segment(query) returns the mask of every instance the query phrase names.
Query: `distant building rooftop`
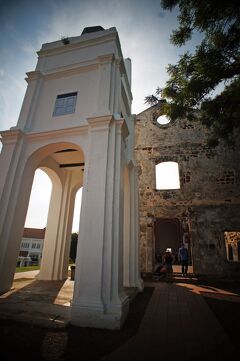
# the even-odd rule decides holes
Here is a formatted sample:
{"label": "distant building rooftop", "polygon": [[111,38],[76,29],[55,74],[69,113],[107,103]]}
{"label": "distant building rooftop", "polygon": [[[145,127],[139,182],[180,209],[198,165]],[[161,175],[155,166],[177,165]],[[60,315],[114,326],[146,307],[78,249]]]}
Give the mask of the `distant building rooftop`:
{"label": "distant building rooftop", "polygon": [[44,239],[45,233],[46,228],[41,229],[31,228],[24,228],[23,235],[24,238],[29,238]]}

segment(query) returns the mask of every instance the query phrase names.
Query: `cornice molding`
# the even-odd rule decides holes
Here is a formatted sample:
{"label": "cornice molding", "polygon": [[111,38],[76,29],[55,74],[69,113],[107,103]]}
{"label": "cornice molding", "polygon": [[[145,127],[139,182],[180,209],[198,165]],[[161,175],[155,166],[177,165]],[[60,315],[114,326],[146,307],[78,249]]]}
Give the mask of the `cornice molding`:
{"label": "cornice molding", "polygon": [[116,120],[117,130],[122,135],[125,140],[129,134],[129,130],[125,120],[124,118],[121,118]]}
{"label": "cornice molding", "polygon": [[117,59],[116,60],[116,66],[118,67],[121,74],[122,75],[126,73],[126,70],[124,62],[122,57]]}
{"label": "cornice molding", "polygon": [[[117,32],[115,31],[111,31],[111,32],[106,34],[106,33],[101,35],[101,36],[89,39],[85,39],[83,38],[77,42],[75,43],[70,43],[66,45],[62,44],[62,42],[60,41],[55,43],[60,43],[58,47],[56,44],[56,47],[47,49],[42,49],[37,52],[39,58],[46,57],[54,55],[56,55],[88,47],[93,46],[112,41],[117,39],[118,40]],[[70,40],[71,42],[71,37]]]}
{"label": "cornice molding", "polygon": [[120,73],[124,80],[122,83],[123,83],[124,88],[126,88],[126,92],[127,92],[131,100],[133,99],[131,91],[131,89],[125,65],[123,58],[120,58],[116,59],[116,64],[119,69]]}
{"label": "cornice molding", "polygon": [[41,71],[37,70],[33,71],[31,71],[26,73],[27,77],[27,78],[24,79],[27,81],[27,82],[40,79],[40,77],[41,79],[43,75]]}
{"label": "cornice molding", "polygon": [[106,115],[102,116],[92,117],[87,118],[87,120],[89,125],[92,129],[96,129],[105,128],[107,126],[108,128],[110,124],[113,119],[113,116],[111,115]]}
{"label": "cornice molding", "polygon": [[98,69],[98,65],[96,64],[90,64],[92,65],[79,66],[74,68],[68,69],[63,69],[52,72],[46,73],[43,76],[44,79],[53,79],[62,77],[69,76],[73,75],[87,72],[96,70]]}
{"label": "cornice molding", "polygon": [[72,68],[63,68],[55,69],[57,70],[51,72],[43,73],[39,70],[26,73],[28,77],[24,79],[29,83],[31,81],[41,79],[53,79],[68,76],[87,72],[97,70],[98,68],[98,64],[96,63],[92,63],[94,64],[82,65]]}
{"label": "cornice molding", "polygon": [[112,53],[108,53],[110,54],[106,54],[98,56],[97,59],[98,63],[102,64],[100,65],[113,62],[115,59],[115,55]]}
{"label": "cornice molding", "polygon": [[82,126],[67,128],[55,130],[40,132],[28,133],[24,133],[25,136],[27,140],[31,141],[37,139],[42,139],[58,137],[64,135],[70,135],[83,134],[88,132],[88,126],[86,125],[82,125]]}
{"label": "cornice molding", "polygon": [[93,71],[98,69],[100,63],[101,65],[113,62],[115,59],[115,55],[113,53],[107,54],[99,56],[97,58],[87,62],[87,63],[82,64],[80,63],[76,65],[65,67],[59,67],[44,73],[43,72],[39,70],[31,71],[26,73],[27,77],[27,78],[24,79],[29,83],[31,81],[37,80],[42,78],[45,79],[52,79],[83,73]]}
{"label": "cornice molding", "polygon": [[11,129],[9,130],[8,130],[0,132],[2,144],[4,145],[6,144],[10,144],[15,143],[24,136],[24,133],[19,129]]}

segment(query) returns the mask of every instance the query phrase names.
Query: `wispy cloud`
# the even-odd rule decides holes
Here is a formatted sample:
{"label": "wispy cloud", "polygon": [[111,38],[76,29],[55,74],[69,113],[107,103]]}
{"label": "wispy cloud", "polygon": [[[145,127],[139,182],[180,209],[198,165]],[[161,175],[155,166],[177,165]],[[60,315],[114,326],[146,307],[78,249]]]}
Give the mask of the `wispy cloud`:
{"label": "wispy cloud", "polygon": [[[145,96],[153,92],[158,85],[163,86],[167,78],[166,67],[168,63],[175,63],[180,49],[175,49],[169,43],[169,37],[172,30],[176,28],[176,13],[162,12],[158,0],[48,0],[35,1],[31,0],[0,0],[0,27],[1,39],[0,56],[1,60],[0,67],[0,130],[7,129],[16,124],[27,85],[24,79],[27,71],[34,70],[37,60],[36,51],[40,49],[42,43],[58,40],[63,36],[79,36],[85,26],[101,25],[105,28],[116,27],[119,33],[123,53],[124,57],[130,57],[132,61],[132,73],[133,113],[139,113],[146,108],[144,101]],[[45,208],[41,205],[42,194],[46,193],[47,185],[43,191],[38,191],[36,197],[35,204],[31,211],[31,219],[27,220],[29,226],[42,227],[46,224],[37,222],[46,221],[47,204]]]}
{"label": "wispy cloud", "polygon": [[[70,0],[66,1],[60,0],[42,0],[41,5],[29,0],[21,0],[21,7],[19,3],[8,12],[8,21],[2,17],[3,21],[0,27],[4,29],[4,34],[6,38],[5,47],[9,55],[4,54],[1,68],[7,78],[4,88],[0,93],[4,100],[1,102],[0,126],[16,123],[21,103],[26,87],[24,77],[26,72],[34,69],[37,60],[36,51],[40,49],[42,43],[58,40],[63,36],[79,36],[85,26],[101,25],[105,28],[116,27],[119,33],[123,55],[131,58],[133,70],[132,74],[133,112],[137,113],[145,109],[144,98],[149,92],[153,92],[157,85],[163,86],[166,79],[166,65],[177,60],[176,50],[169,43],[169,36],[172,29],[176,27],[176,13],[162,12],[158,0],[120,0],[81,0]],[[10,76],[14,68],[14,77]],[[16,15],[20,11],[20,19]],[[18,88],[17,95],[14,89]]]}
{"label": "wispy cloud", "polygon": [[45,42],[59,39],[63,36],[79,36],[85,26],[101,25],[105,28],[109,28],[115,26],[118,30],[122,46],[123,56],[131,58],[133,70],[132,74],[133,108],[133,112],[137,113],[141,111],[145,108],[144,99],[147,94],[154,91],[155,87],[159,84],[163,86],[166,80],[166,67],[169,62],[169,54],[173,55],[172,47],[169,44],[169,37],[173,27],[176,25],[176,14],[172,13],[171,15],[159,17],[160,7],[159,2],[154,0],[150,0],[146,6],[146,1],[108,0],[96,1],[98,0],[80,1],[71,0],[63,3],[60,7],[57,2],[51,2],[53,11],[51,21],[46,28],[41,30],[38,37],[41,41]]}

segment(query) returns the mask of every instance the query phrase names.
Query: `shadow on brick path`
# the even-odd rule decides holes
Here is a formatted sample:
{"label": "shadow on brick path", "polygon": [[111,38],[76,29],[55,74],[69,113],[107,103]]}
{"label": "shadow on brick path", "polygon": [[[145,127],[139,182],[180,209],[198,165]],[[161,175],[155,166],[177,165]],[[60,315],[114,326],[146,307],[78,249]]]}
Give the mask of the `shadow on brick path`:
{"label": "shadow on brick path", "polygon": [[[108,361],[129,360],[146,361],[159,360],[198,361],[203,360],[233,361],[239,354],[239,344],[238,337],[240,329],[240,297],[236,287],[227,287],[223,284],[200,282],[191,278],[183,279],[175,277],[174,283],[145,281],[145,288],[143,292],[137,295],[131,303],[128,318],[122,330],[114,331],[68,326],[54,329],[37,325],[15,322],[14,317],[0,321],[1,346],[0,351],[1,360],[10,361],[18,359],[31,360],[55,360]],[[35,283],[35,290],[40,285]],[[27,291],[31,290],[28,286]]]}

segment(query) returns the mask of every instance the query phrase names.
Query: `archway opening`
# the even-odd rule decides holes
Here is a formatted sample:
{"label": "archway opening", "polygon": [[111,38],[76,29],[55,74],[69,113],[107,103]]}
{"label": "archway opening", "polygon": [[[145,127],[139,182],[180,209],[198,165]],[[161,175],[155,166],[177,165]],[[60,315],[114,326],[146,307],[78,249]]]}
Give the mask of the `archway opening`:
{"label": "archway opening", "polygon": [[227,260],[233,262],[240,262],[240,231],[225,231],[224,234],[225,241],[226,251]]}
{"label": "archway opening", "polygon": [[191,248],[190,233],[188,224],[186,221],[179,218],[156,218],[154,224],[154,256],[154,272],[159,266],[163,264],[163,258],[166,251],[170,249],[172,253],[174,258],[173,267],[173,272],[177,274],[181,273],[181,263],[179,259],[179,249],[183,243],[188,252],[188,273],[193,273],[192,252]]}
{"label": "archway opening", "polygon": [[32,270],[40,268],[46,228],[49,205],[52,187],[52,183],[50,177],[45,172],[38,168],[35,172],[34,177],[28,208],[27,214],[24,227],[17,263],[17,271]]}
{"label": "archway opening", "polygon": [[[47,280],[58,280],[68,278],[69,257],[72,227],[79,229],[80,209],[80,205],[79,201],[81,192],[76,197],[76,191],[83,185],[84,160],[84,156],[82,151],[74,146],[67,144],[55,144],[42,148],[33,154],[29,160],[25,172],[29,180],[35,174],[31,171],[37,168],[33,183],[28,181],[28,188],[25,193],[29,193],[28,204],[28,210],[25,224],[23,232],[24,237],[20,240],[20,250],[17,265],[26,266],[40,266],[40,279]],[[73,216],[74,210],[74,205],[78,209]],[[78,219],[73,222],[73,217]],[[38,239],[34,239],[37,234]]]}
{"label": "archway opening", "polygon": [[[41,261],[48,213],[52,186],[52,182],[49,176],[41,169],[37,169],[35,173],[26,217],[17,264],[17,271],[23,270],[35,269],[39,269]],[[82,193],[82,187],[76,193],[74,204],[74,208],[72,230],[72,235],[79,234],[80,216]],[[75,263],[75,248],[73,252]],[[71,245],[70,247],[70,259],[71,257]],[[71,236],[71,241],[75,238]]]}

